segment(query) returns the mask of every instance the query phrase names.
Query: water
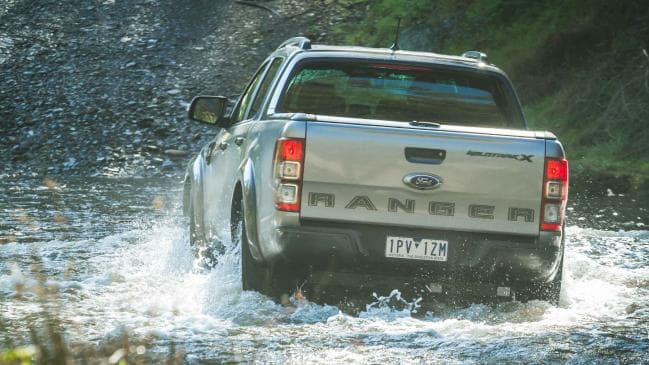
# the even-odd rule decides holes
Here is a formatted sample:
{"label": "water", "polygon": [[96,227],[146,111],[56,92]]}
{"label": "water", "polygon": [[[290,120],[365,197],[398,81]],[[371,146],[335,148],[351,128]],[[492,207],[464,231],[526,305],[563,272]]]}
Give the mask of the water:
{"label": "water", "polygon": [[[14,44],[14,43],[13,39],[0,32],[0,65],[1,65],[7,61],[11,56],[11,49],[13,48]],[[0,9],[0,17],[2,14],[2,9]]]}
{"label": "water", "polygon": [[[649,363],[649,232],[641,230],[603,230],[580,226],[577,219],[568,228],[564,289],[559,308],[544,302],[480,304],[459,308],[444,304],[415,303],[417,298],[387,299],[391,293],[376,293],[381,298],[365,297],[367,306],[354,316],[343,313],[336,307],[296,300],[294,306],[284,307],[259,294],[241,291],[238,252],[232,246],[214,269],[207,271],[195,265],[188,247],[187,227],[180,210],[181,186],[174,180],[79,179],[62,182],[33,180],[17,182],[5,179],[0,185],[0,287],[0,347],[29,343],[29,327],[42,328],[44,306],[64,327],[66,341],[77,357],[107,358],[124,343],[127,332],[132,362],[158,363],[170,356],[188,364],[230,362],[288,363],[492,363],[514,362],[623,363]],[[407,307],[430,304],[413,316]],[[46,283],[47,293],[40,289],[39,281]],[[589,212],[578,211],[575,216],[585,216]]]}

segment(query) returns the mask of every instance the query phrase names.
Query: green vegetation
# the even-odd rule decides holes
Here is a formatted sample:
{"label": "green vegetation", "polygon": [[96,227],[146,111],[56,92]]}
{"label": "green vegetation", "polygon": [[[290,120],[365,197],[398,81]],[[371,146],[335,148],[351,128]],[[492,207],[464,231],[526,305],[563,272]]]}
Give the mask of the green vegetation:
{"label": "green vegetation", "polygon": [[19,347],[4,351],[5,352],[0,353],[0,364],[12,364],[29,365],[33,363],[32,360],[37,354],[36,348],[33,346],[26,346],[24,347]]}
{"label": "green vegetation", "polygon": [[572,0],[551,0],[538,2],[521,0],[471,0],[459,2],[451,0],[372,0],[356,5],[359,11],[358,22],[350,22],[339,31],[344,32],[347,43],[388,47],[393,41],[397,17],[402,17],[402,48],[460,55],[465,50],[481,50],[489,55],[489,60],[506,71],[518,89],[530,128],[551,130],[564,142],[577,188],[585,181],[595,181],[594,188],[599,190],[598,181],[622,192],[632,187],[647,190],[649,176],[649,58],[647,54],[649,34],[649,7],[642,1]]}

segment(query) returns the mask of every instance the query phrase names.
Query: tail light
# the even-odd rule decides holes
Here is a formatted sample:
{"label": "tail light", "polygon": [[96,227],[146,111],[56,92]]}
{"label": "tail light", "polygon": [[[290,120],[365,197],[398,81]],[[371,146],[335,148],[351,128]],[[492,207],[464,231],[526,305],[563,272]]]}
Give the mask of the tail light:
{"label": "tail light", "polygon": [[545,163],[541,216],[541,220],[540,229],[544,231],[560,231],[562,227],[565,214],[568,190],[568,161],[565,159],[546,158]]}
{"label": "tail light", "polygon": [[296,212],[300,212],[300,201],[304,160],[304,156],[305,140],[301,138],[282,138],[277,141],[275,151],[274,165],[275,177],[277,182],[275,196],[275,205],[276,209],[281,211]]}

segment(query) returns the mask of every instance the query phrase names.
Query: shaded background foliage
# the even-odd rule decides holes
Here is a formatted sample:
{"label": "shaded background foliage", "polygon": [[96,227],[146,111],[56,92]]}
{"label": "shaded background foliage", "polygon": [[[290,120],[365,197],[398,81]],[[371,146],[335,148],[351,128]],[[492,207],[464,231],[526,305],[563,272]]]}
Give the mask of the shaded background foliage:
{"label": "shaded background foliage", "polygon": [[644,1],[567,0],[526,1],[522,0],[478,0],[457,2],[449,0],[377,0],[366,2],[368,15],[359,17],[359,27],[352,22],[347,25],[352,33],[345,38],[349,43],[386,47],[393,37],[397,17],[403,18],[402,46],[406,49],[458,54],[470,49],[477,49],[487,53],[491,61],[508,72],[518,90],[531,128],[552,130],[563,141],[572,164],[573,176],[580,183],[572,186],[583,187],[587,181],[597,190],[606,185],[622,191],[635,187],[648,191],[649,163],[649,58],[646,52],[649,40],[649,8]]}

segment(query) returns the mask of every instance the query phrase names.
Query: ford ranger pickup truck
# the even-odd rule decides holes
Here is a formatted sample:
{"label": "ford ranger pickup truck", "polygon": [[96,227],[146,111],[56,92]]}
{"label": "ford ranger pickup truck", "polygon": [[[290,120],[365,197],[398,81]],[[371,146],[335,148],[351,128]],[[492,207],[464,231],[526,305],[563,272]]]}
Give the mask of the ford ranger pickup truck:
{"label": "ford ranger pickup truck", "polygon": [[485,53],[470,51],[460,56],[371,48],[313,45],[308,38],[298,37],[287,40],[264,61],[232,108],[225,97],[201,96],[194,98],[189,108],[189,119],[218,126],[215,138],[189,163],[184,184],[184,212],[189,218],[191,246],[203,257],[218,256],[227,241],[240,244],[242,288],[275,296],[294,291],[298,284],[315,299],[333,286],[349,290],[397,289],[434,296],[476,294],[524,301],[536,299],[558,303],[561,285],[564,250],[564,218],[568,188],[568,165],[562,145],[551,132],[528,130],[516,92],[505,73],[487,62]]}

